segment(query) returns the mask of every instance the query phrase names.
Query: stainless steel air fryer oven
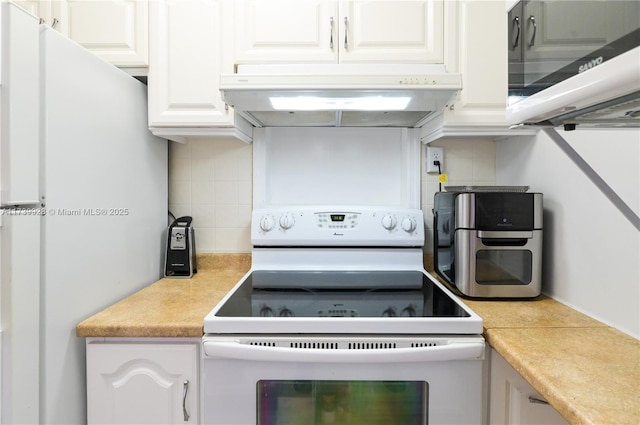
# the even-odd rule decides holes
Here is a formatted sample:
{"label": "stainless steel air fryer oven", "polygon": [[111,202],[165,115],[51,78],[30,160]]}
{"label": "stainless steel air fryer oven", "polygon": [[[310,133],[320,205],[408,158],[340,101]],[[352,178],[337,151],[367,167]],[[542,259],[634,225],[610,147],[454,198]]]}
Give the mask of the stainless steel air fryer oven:
{"label": "stainless steel air fryer oven", "polygon": [[538,296],[541,290],[541,278],[543,197],[541,193],[531,193],[485,189],[484,191],[449,192],[437,192],[434,198],[434,263],[436,272],[460,291],[465,296],[477,298],[530,298]]}

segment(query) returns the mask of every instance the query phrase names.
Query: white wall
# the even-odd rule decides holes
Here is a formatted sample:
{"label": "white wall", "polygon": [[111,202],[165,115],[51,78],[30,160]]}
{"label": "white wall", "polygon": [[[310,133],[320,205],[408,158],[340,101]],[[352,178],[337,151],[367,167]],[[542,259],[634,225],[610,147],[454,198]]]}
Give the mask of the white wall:
{"label": "white wall", "polygon": [[[536,136],[511,138],[496,142],[496,184],[530,185],[532,191],[543,192],[545,209],[544,224],[543,292],[572,307],[638,338],[640,334],[640,233],[558,146],[546,135],[541,132]],[[568,143],[637,215],[640,210],[640,132],[636,130],[577,130],[572,132],[558,131]]]}

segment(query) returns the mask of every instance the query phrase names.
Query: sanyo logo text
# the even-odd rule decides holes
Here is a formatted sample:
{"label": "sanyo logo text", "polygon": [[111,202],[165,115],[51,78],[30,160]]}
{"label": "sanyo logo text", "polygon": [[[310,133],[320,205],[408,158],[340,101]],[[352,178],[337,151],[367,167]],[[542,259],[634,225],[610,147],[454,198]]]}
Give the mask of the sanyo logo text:
{"label": "sanyo logo text", "polygon": [[588,62],[581,65],[580,65],[579,69],[579,73],[581,73],[594,67],[603,63],[604,61],[603,57],[601,55],[600,57],[593,59]]}

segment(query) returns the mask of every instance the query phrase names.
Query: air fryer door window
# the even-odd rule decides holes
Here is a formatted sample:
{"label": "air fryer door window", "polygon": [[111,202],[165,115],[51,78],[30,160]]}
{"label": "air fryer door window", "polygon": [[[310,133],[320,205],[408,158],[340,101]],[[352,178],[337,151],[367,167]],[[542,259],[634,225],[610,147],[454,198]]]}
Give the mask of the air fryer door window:
{"label": "air fryer door window", "polygon": [[478,284],[505,285],[526,285],[532,282],[532,252],[528,250],[481,250],[476,252],[476,272],[475,279]]}

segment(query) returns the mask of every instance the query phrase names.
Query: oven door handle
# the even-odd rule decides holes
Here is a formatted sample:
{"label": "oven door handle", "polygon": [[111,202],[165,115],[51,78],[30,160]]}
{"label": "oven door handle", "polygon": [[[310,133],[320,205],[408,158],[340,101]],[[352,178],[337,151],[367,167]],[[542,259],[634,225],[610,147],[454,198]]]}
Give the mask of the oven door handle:
{"label": "oven door handle", "polygon": [[259,361],[312,363],[335,363],[366,362],[386,363],[399,362],[429,362],[459,360],[483,360],[485,345],[483,339],[475,341],[456,342],[435,346],[404,348],[356,349],[319,349],[276,347],[248,345],[231,341],[205,341],[203,345],[205,360],[216,358]]}

